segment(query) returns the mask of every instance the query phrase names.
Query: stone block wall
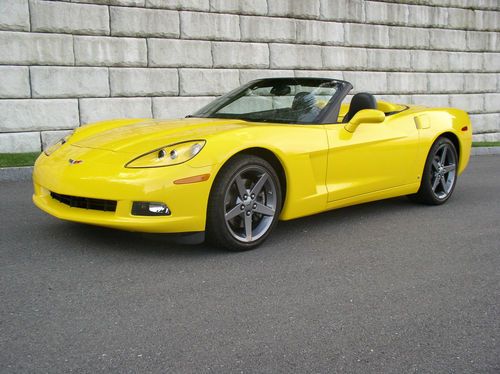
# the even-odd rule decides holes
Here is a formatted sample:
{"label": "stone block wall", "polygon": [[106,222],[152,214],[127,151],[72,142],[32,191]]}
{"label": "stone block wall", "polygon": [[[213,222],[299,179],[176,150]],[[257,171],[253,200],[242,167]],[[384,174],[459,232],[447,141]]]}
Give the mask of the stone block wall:
{"label": "stone block wall", "polygon": [[434,106],[455,106],[467,110],[471,115],[476,141],[500,140],[500,4],[498,0],[353,0],[344,2],[325,0],[75,0],[56,1],[36,0],[0,0],[0,152],[38,151],[75,127],[106,118],[127,117],[176,118],[191,113],[214,98],[252,79],[277,76],[323,76],[343,79],[353,82],[356,91],[368,91],[385,100]]}

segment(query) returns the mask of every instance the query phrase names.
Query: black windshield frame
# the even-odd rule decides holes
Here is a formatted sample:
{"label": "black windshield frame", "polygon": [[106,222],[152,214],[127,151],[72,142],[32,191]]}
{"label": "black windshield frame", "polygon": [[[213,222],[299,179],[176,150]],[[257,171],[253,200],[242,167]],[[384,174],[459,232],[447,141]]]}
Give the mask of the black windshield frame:
{"label": "black windshield frame", "polygon": [[[235,119],[256,122],[287,123],[292,124],[317,124],[336,123],[338,118],[342,101],[353,87],[351,83],[341,80],[325,78],[301,77],[281,77],[277,78],[268,78],[253,80],[244,85],[237,88],[211,102],[193,114],[186,117],[213,118]],[[229,114],[226,116],[220,113],[216,113],[222,108],[244,96],[248,90],[257,87],[262,87],[268,85],[279,85],[279,84],[302,85],[318,86],[326,84],[333,86],[338,86],[336,91],[325,106],[314,120],[306,122],[294,121],[286,121],[273,118],[255,118]]]}

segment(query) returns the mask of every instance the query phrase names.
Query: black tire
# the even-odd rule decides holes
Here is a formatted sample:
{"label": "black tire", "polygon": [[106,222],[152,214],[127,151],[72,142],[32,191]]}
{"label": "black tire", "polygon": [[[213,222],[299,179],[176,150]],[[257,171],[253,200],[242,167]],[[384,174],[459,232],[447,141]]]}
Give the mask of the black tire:
{"label": "black tire", "polygon": [[237,155],[228,162],[221,170],[217,176],[212,187],[208,205],[206,231],[207,239],[212,245],[234,251],[244,251],[254,249],[264,242],[277,224],[282,205],[282,195],[280,183],[277,173],[266,160],[252,155]]}
{"label": "black tire", "polygon": [[445,137],[440,137],[434,143],[431,148],[427,157],[419,190],[416,194],[408,196],[412,201],[429,205],[439,205],[444,203],[449,199],[453,192],[456,185],[457,177],[458,155],[454,143]]}

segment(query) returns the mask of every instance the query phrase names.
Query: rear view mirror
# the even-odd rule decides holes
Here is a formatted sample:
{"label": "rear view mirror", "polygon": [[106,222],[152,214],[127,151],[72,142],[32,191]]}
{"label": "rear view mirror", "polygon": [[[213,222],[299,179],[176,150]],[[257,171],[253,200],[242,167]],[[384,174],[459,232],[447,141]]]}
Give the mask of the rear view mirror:
{"label": "rear view mirror", "polygon": [[373,109],[364,109],[357,112],[354,116],[344,127],[347,132],[353,133],[356,129],[361,123],[382,123],[385,119],[385,113],[379,110]]}

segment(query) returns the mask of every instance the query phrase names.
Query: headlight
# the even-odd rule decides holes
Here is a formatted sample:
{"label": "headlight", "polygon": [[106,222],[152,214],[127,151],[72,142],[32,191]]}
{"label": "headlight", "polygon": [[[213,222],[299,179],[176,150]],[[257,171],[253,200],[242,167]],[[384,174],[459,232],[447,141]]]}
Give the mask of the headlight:
{"label": "headlight", "polygon": [[74,131],[72,132],[63,138],[59,140],[54,144],[53,144],[45,149],[44,151],[45,155],[49,156],[58,149],[64,144],[66,143],[69,138],[70,138]]}
{"label": "headlight", "polygon": [[183,163],[195,157],[202,149],[207,141],[201,140],[197,140],[195,141],[183,142],[167,146],[154,150],[135,159],[124,165],[129,168],[141,168],[162,167],[174,165]]}

